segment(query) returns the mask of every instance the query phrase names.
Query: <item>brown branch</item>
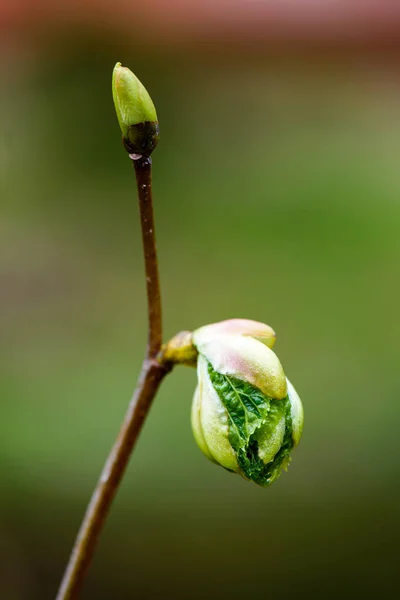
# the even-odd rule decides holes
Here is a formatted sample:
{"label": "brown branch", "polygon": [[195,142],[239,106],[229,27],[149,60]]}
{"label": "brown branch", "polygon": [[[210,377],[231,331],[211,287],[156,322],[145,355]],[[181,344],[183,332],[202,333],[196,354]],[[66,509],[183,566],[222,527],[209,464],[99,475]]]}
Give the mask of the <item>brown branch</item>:
{"label": "brown branch", "polygon": [[136,388],[118,436],[106,462],[87,509],[58,592],[56,600],[70,600],[77,598],[95,549],[96,544],[104,524],[113,499],[117,491],[133,449],[158,388],[165,375],[171,370],[172,364],[164,361],[159,357],[162,343],[162,327],[160,294],[151,188],[151,158],[130,154],[135,170],[138,189],[147,288],[148,308],[148,322],[149,332],[147,352]]}
{"label": "brown branch", "polygon": [[151,168],[152,164],[151,158],[142,156],[138,157],[134,154],[130,154],[134,166],[138,190],[142,228],[142,236],[145,265],[148,306],[148,355],[152,357],[156,357],[162,345],[162,321],[161,300],[158,268],[157,253],[155,241],[155,236],[152,193]]}

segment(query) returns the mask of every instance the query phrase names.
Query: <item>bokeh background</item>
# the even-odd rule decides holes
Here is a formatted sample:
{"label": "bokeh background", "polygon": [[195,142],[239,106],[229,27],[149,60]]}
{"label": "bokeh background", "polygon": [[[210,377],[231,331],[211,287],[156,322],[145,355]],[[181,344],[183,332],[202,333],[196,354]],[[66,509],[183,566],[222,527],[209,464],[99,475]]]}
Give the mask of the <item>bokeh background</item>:
{"label": "bokeh background", "polygon": [[111,98],[111,70],[117,60],[133,69],[146,85],[157,105],[162,137],[154,156],[154,187],[166,335],[236,315],[266,321],[278,331],[277,353],[305,403],[306,421],[302,445],[295,451],[290,471],[266,491],[209,463],[196,448],[188,420],[196,372],[182,367],[167,378],[152,409],[98,547],[82,596],[87,599],[288,598],[395,598],[398,591],[399,487],[398,427],[399,413],[400,108],[399,55],[400,10],[391,2],[339,2],[332,3],[239,1],[201,2],[15,2],[1,7],[0,186],[1,377],[0,382],[0,502],[1,598],[8,600],[53,599],[86,504],[121,421],[138,373],[146,339],[144,279],[133,170],[122,147]]}

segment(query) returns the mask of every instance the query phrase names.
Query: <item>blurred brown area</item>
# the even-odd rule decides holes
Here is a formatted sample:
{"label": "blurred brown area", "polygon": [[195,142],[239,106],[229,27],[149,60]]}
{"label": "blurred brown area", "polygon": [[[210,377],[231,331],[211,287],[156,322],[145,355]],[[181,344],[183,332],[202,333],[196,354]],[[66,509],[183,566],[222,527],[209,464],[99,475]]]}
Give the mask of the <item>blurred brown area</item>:
{"label": "blurred brown area", "polygon": [[234,315],[266,321],[278,332],[276,351],[304,401],[306,416],[304,438],[286,475],[265,491],[212,465],[199,453],[190,432],[189,413],[196,372],[182,368],[166,380],[151,412],[101,540],[82,599],[293,597],[310,598],[397,597],[399,460],[397,450],[399,333],[400,119],[399,51],[400,4],[388,1],[280,2],[253,0],[208,2],[92,2],[1,2],[0,11],[1,42],[0,151],[0,389],[1,559],[0,596],[8,600],[53,599],[89,496],[118,428],[137,375],[146,340],[143,272],[133,173],[121,145],[111,98],[111,71],[117,59],[134,70],[150,91],[160,116],[161,142],[154,156],[154,192],[165,316],[165,336]]}
{"label": "blurred brown area", "polygon": [[0,26],[3,34],[11,30],[29,36],[50,29],[53,34],[72,27],[104,28],[109,34],[112,30],[120,35],[133,36],[139,41],[149,44],[186,45],[200,44],[203,50],[207,51],[207,44],[216,45],[244,42],[251,45],[275,46],[280,43],[297,47],[313,44],[320,48],[332,46],[341,48],[360,45],[373,48],[375,52],[384,48],[399,49],[400,4],[391,0],[339,0],[324,2],[317,0],[207,0],[154,0],[150,2],[117,0],[112,3],[99,0],[73,0],[56,3],[49,0],[17,2],[6,0],[0,5]]}

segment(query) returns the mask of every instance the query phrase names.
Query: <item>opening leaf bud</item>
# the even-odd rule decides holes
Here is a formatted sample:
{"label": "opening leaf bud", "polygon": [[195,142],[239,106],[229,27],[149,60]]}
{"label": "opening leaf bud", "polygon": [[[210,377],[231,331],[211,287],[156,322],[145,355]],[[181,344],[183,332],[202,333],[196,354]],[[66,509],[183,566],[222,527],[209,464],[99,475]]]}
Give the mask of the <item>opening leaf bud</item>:
{"label": "opening leaf bud", "polygon": [[146,89],[140,81],[128,68],[124,67],[119,62],[114,66],[112,81],[112,91],[115,108],[118,120],[122,133],[124,145],[129,153],[136,154],[143,156],[149,156],[156,146],[159,138],[159,129],[156,111],[154,105],[150,96]]}
{"label": "opening leaf bud", "polygon": [[199,328],[193,332],[193,343],[198,352],[198,383],[192,405],[192,426],[197,445],[210,460],[264,487],[269,485],[278,478],[282,470],[287,468],[293,447],[299,443],[303,426],[303,409],[299,396],[285,375],[280,361],[270,347],[275,340],[275,334],[269,326],[253,321],[235,319]]}

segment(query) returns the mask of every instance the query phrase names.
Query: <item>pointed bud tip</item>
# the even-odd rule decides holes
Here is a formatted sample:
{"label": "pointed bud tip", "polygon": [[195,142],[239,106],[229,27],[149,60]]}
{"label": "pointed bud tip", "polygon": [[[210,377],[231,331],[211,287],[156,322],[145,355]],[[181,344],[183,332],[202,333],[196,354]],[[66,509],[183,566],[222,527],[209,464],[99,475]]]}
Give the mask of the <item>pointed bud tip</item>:
{"label": "pointed bud tip", "polygon": [[159,135],[159,131],[156,111],[151,98],[146,89],[140,81],[129,68],[123,67],[121,63],[117,62],[113,70],[112,81],[112,91],[115,108],[118,120],[122,133],[126,149],[131,153],[146,155],[150,155],[157,144]]}

